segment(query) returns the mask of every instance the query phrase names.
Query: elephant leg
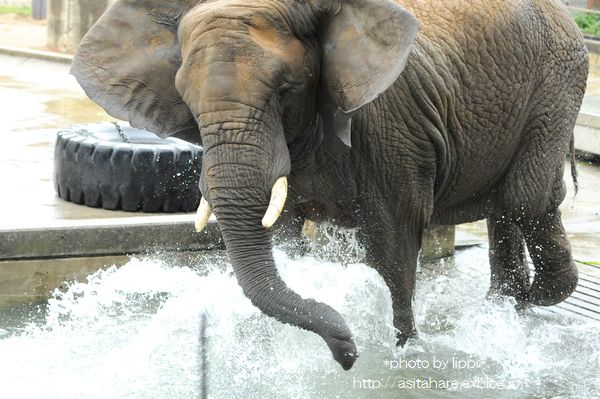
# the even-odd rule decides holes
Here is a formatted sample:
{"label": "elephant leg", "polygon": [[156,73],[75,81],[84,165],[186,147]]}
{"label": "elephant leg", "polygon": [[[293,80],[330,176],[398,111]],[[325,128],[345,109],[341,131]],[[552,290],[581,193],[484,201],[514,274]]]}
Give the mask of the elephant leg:
{"label": "elephant leg", "polygon": [[488,297],[492,297],[497,295],[514,297],[520,302],[524,301],[530,288],[529,271],[527,264],[525,250],[525,242],[521,231],[517,224],[508,216],[490,216],[487,221],[489,240],[489,257],[491,269],[491,276],[490,289],[488,293]]}
{"label": "elephant leg", "polygon": [[[409,218],[391,218],[386,212],[384,207],[374,207],[369,213],[372,222],[366,224],[367,240],[367,263],[376,269],[383,278],[391,293],[394,327],[398,330],[397,335],[398,340],[397,345],[404,346],[408,339],[417,335],[412,306],[415,288],[417,261],[424,227],[424,223],[419,223],[420,227],[416,224],[410,225],[405,224]],[[400,219],[402,226],[397,224]]]}
{"label": "elephant leg", "polygon": [[[501,188],[497,192],[497,203],[504,214],[509,214],[518,225],[523,235],[535,268],[535,276],[527,295],[527,301],[532,304],[547,306],[561,302],[573,292],[577,284],[577,270],[571,255],[571,249],[564,230],[558,208],[566,196],[566,185],[563,180],[565,156],[573,146],[572,137],[582,93],[581,87],[568,85],[560,89],[554,86],[540,89],[545,95],[531,100],[536,102],[520,136],[519,150],[511,160],[509,168]],[[552,107],[543,98],[553,98]]]}
{"label": "elephant leg", "polygon": [[548,306],[556,304],[566,299],[575,290],[578,280],[578,270],[572,258],[571,249],[561,219],[561,214],[557,208],[549,212],[533,217],[524,217],[520,219],[519,225],[524,235],[530,255],[535,267],[535,277],[527,295],[527,301],[535,305]]}

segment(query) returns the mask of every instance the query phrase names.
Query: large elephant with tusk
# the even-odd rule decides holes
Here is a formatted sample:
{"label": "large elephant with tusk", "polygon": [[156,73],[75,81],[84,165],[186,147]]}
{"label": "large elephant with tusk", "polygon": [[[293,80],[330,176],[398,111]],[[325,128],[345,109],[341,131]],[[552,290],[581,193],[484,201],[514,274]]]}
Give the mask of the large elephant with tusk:
{"label": "large elephant with tusk", "polygon": [[[91,98],[113,115],[164,136],[174,135],[202,143],[204,150],[200,187],[203,198],[196,225],[201,230],[212,211],[217,218],[238,282],[254,305],[271,317],[321,335],[342,367],[349,370],[358,356],[352,333],[339,313],[326,304],[303,298],[287,287],[278,274],[272,255],[271,230],[281,211],[292,226],[304,219],[329,219],[342,224],[359,226],[369,264],[378,270],[390,288],[399,345],[415,334],[412,306],[417,258],[424,229],[430,224],[454,224],[487,218],[490,235],[491,293],[514,296],[521,302],[549,306],[565,299],[574,291],[578,278],[558,208],[566,193],[563,181],[564,157],[573,147],[573,129],[585,89],[588,66],[587,53],[580,34],[560,0],[175,0],[117,0],[82,41],[71,70]],[[535,265],[535,278],[531,284],[524,256],[526,244]]]}

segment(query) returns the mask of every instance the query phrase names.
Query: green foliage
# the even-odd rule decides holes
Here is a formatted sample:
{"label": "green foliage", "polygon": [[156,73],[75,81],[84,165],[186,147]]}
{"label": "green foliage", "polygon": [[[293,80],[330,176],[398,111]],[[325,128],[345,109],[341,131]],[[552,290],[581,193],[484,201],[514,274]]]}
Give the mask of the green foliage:
{"label": "green foliage", "polygon": [[600,262],[594,261],[577,261],[584,264],[585,264],[589,266],[593,266],[600,267]]}
{"label": "green foliage", "polygon": [[31,6],[14,6],[0,5],[0,14],[16,14],[26,16],[31,16],[32,14],[32,10]]}
{"label": "green foliage", "polygon": [[600,14],[590,13],[577,12],[573,14],[575,21],[583,33],[589,34],[591,35],[600,36]]}

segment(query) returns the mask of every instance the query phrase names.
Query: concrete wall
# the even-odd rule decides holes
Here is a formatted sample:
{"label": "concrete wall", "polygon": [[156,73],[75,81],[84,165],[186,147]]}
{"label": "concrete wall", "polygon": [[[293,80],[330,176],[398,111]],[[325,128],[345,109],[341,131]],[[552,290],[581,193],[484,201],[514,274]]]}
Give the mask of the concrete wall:
{"label": "concrete wall", "polygon": [[589,154],[600,156],[600,115],[586,112],[580,112],[575,129],[575,146],[576,150]]}
{"label": "concrete wall", "polygon": [[48,5],[48,47],[62,52],[74,52],[83,37],[104,11],[113,0],[49,0]]}

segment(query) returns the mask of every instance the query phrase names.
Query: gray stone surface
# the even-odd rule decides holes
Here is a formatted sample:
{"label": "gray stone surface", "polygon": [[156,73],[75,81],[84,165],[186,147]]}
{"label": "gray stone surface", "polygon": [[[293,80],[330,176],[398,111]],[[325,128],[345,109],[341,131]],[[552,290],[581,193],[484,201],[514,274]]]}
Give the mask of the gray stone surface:
{"label": "gray stone surface", "polygon": [[195,232],[192,216],[178,216],[140,217],[95,220],[75,221],[34,228],[0,230],[0,260],[41,259],[146,253],[150,252],[183,250],[190,251],[218,249],[223,247],[220,232],[215,222],[210,223],[202,233]]}
{"label": "gray stone surface", "polygon": [[54,52],[39,50],[25,49],[16,47],[0,46],[0,54],[16,57],[33,58],[37,60],[49,61],[67,64],[68,66],[72,61],[73,57],[71,55]]}
{"label": "gray stone surface", "polygon": [[575,131],[575,148],[578,150],[589,154],[600,155],[600,115],[587,112],[580,114]]}
{"label": "gray stone surface", "polygon": [[455,251],[455,226],[432,226],[424,234],[420,256],[422,261],[429,261],[448,257],[454,255]]}
{"label": "gray stone surface", "polygon": [[0,261],[0,310],[11,307],[21,303],[37,303],[46,300],[54,290],[63,288],[66,283],[74,281],[85,281],[86,276],[99,270],[112,266],[122,266],[131,258],[124,256],[118,257],[95,257],[60,259],[33,260],[23,261]]}

